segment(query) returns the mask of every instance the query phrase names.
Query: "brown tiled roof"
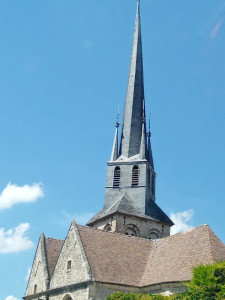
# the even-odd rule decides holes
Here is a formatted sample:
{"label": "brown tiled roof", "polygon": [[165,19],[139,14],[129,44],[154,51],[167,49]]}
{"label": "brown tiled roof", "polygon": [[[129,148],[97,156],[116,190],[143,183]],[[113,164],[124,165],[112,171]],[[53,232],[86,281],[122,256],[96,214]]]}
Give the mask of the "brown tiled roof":
{"label": "brown tiled roof", "polygon": [[51,238],[45,238],[46,251],[48,264],[50,278],[52,277],[55,267],[64,242],[64,240],[55,239]]}
{"label": "brown tiled roof", "polygon": [[220,260],[225,260],[225,246],[214,233],[208,225],[204,225],[169,237],[154,241],[153,240],[150,254],[146,263],[146,267],[140,282],[141,286],[165,282],[173,282],[190,280],[192,276],[192,267],[201,264],[210,264]]}
{"label": "brown tiled roof", "polygon": [[[141,287],[166,282],[177,282],[190,280],[192,276],[192,267],[201,264],[210,264],[220,260],[225,260],[225,246],[207,224],[181,233],[154,241],[122,234],[106,232],[91,228],[77,225],[87,258],[95,281]],[[50,238],[45,239],[48,264],[50,277],[51,277],[54,271],[56,263],[63,245],[64,241]]]}
{"label": "brown tiled roof", "polygon": [[201,264],[208,264],[213,263],[218,260],[225,260],[225,246],[207,225],[204,225],[188,231],[154,241],[115,233],[105,232],[96,229],[78,226],[81,238],[93,275],[95,281],[105,282],[117,284],[137,286],[146,286],[159,283],[168,282],[175,282],[189,280],[192,276],[192,267]]}
{"label": "brown tiled roof", "polygon": [[142,274],[148,257],[150,252],[151,243],[146,239],[139,238],[116,233],[111,233],[81,226],[78,227],[83,244],[93,275],[95,281],[106,282],[118,284],[138,286]]}

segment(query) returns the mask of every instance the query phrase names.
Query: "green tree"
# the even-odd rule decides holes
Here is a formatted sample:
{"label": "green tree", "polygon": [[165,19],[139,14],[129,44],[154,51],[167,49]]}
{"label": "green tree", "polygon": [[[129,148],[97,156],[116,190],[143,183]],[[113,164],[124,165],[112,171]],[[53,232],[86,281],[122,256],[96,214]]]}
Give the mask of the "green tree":
{"label": "green tree", "polygon": [[190,300],[202,300],[225,299],[225,262],[220,262],[213,265],[208,265],[204,266],[202,265],[198,266],[193,269],[193,277],[190,282],[185,284],[187,287],[187,291],[184,295],[188,295]]}

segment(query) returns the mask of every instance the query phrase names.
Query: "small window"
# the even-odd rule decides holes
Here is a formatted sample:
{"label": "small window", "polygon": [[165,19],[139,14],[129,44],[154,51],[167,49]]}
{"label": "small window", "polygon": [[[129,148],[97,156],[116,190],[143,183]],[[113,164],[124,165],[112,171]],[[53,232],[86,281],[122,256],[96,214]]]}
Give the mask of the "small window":
{"label": "small window", "polygon": [[71,269],[72,261],[70,259],[67,263],[67,268],[68,270]]}
{"label": "small window", "polygon": [[132,184],[130,185],[134,186],[138,186],[139,182],[139,168],[138,166],[134,166],[132,170]]}
{"label": "small window", "polygon": [[131,236],[137,236],[137,234],[135,230],[133,228],[129,227],[127,228],[126,229],[125,234]]}
{"label": "small window", "polygon": [[152,229],[149,234],[149,239],[152,240],[156,240],[160,238],[162,234],[161,233],[161,232],[156,229]]}
{"label": "small window", "polygon": [[35,284],[34,287],[34,294],[36,294],[37,290],[37,284]]}
{"label": "small window", "polygon": [[149,239],[152,240],[154,240],[159,239],[159,235],[157,233],[153,232],[150,234],[150,235]]}
{"label": "small window", "polygon": [[120,168],[118,165],[116,168],[115,166],[114,174],[113,187],[119,187],[120,185]]}

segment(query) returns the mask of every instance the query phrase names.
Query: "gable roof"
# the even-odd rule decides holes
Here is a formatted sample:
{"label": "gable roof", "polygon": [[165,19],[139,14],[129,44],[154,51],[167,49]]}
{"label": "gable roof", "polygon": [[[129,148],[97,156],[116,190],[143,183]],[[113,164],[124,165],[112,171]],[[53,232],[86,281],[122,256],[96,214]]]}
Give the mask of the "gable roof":
{"label": "gable roof", "polygon": [[141,286],[142,286],[164,282],[168,282],[187,281],[191,279],[193,267],[202,264],[212,264],[219,260],[225,260],[225,246],[207,224],[193,229],[171,236],[160,239],[152,242],[151,251],[147,261],[145,270],[144,270],[142,278],[140,282]]}
{"label": "gable roof", "polygon": [[48,265],[49,274],[50,278],[52,277],[57,261],[63,245],[64,241],[64,240],[55,239],[51,238],[45,238],[45,242],[46,250]]}
{"label": "gable roof", "polygon": [[[80,236],[93,277],[93,280],[99,282],[141,287],[162,283],[188,281],[192,276],[192,268],[197,265],[202,264],[211,264],[221,260],[225,260],[225,246],[208,225],[203,225],[193,229],[157,240],[149,240],[142,238],[116,233],[102,231],[94,228],[76,225]],[[54,270],[64,241],[48,238],[46,238],[46,247],[50,277],[52,276]]]}
{"label": "gable roof", "polygon": [[214,233],[208,225],[204,225],[188,231],[157,240],[150,240],[128,236],[122,234],[106,232],[95,229],[82,226],[78,226],[80,234],[93,275],[95,281],[134,286],[141,287],[166,282],[177,282],[190,280],[192,276],[192,267],[201,264],[210,264],[220,260],[225,260],[225,246]]}

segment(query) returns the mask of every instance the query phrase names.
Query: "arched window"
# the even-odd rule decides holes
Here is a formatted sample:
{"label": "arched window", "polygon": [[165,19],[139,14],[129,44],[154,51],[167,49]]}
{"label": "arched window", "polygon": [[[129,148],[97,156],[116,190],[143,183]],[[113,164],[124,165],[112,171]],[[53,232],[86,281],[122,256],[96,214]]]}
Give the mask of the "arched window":
{"label": "arched window", "polygon": [[116,166],[114,172],[113,187],[119,187],[120,185],[120,167],[118,166]]}
{"label": "arched window", "polygon": [[149,239],[153,239],[154,240],[159,239],[159,235],[157,233],[153,232],[152,232],[149,238]]}
{"label": "arched window", "polygon": [[72,297],[70,295],[66,294],[63,298],[62,300],[72,300]]}
{"label": "arched window", "polygon": [[140,234],[139,235],[139,230],[137,226],[134,224],[129,224],[125,227],[124,232],[125,234],[131,236],[139,236]]}
{"label": "arched window", "polygon": [[130,185],[134,186],[138,186],[139,182],[139,168],[138,166],[134,166],[132,170],[132,184]]}
{"label": "arched window", "polygon": [[156,229],[152,229],[149,234],[149,239],[153,239],[154,240],[158,239],[162,236],[161,235],[160,231]]}
{"label": "arched window", "polygon": [[130,227],[126,228],[125,234],[128,235],[133,236],[137,236],[137,235],[136,231],[132,228],[128,228]]}

